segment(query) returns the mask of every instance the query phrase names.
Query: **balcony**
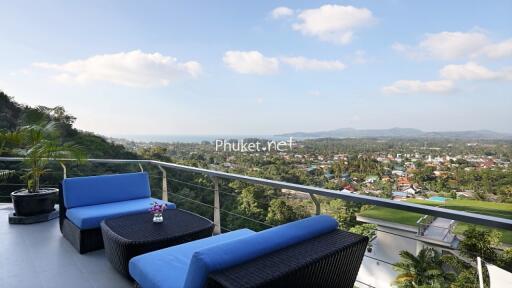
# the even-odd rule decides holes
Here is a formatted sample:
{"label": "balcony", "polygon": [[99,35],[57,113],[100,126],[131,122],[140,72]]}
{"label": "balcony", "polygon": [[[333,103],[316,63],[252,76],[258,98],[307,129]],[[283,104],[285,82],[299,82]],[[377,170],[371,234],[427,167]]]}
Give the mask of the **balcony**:
{"label": "balcony", "polygon": [[[359,216],[357,220],[363,223],[372,223],[377,225],[376,234],[371,240],[371,249],[367,249],[356,283],[356,287],[390,287],[397,274],[393,266],[400,260],[399,251],[406,250],[415,253],[425,247],[432,247],[444,254],[458,255],[458,237],[453,229],[456,223],[476,224],[512,231],[512,220],[498,217],[367,196],[284,182],[270,180],[151,160],[135,160],[89,159],[86,168],[74,165],[71,161],[63,160],[54,163],[54,175],[43,184],[48,187],[56,187],[58,178],[90,175],[91,171],[101,171],[108,173],[141,170],[149,172],[152,186],[153,197],[173,200],[177,205],[209,218],[214,222],[216,234],[240,228],[233,219],[243,219],[254,230],[260,230],[273,226],[268,223],[240,214],[223,204],[224,197],[238,197],[237,191],[226,185],[232,181],[238,181],[250,185],[263,185],[279,191],[293,191],[293,195],[288,197],[294,201],[299,201],[311,206],[312,214],[324,213],[321,200],[331,198],[399,211],[404,211],[423,215],[415,225],[404,225],[367,217]],[[105,257],[103,250],[80,255],[73,248],[61,235],[57,220],[29,225],[9,225],[6,221],[0,222],[0,287],[132,287],[133,284],[115,271]],[[0,162],[14,170],[19,169],[18,164],[21,158],[0,158]],[[10,203],[2,203],[0,207],[0,216],[5,220],[12,209]],[[11,191],[21,184],[16,183],[3,183],[1,191]],[[1,197],[2,202],[9,202],[9,197],[4,193]]]}

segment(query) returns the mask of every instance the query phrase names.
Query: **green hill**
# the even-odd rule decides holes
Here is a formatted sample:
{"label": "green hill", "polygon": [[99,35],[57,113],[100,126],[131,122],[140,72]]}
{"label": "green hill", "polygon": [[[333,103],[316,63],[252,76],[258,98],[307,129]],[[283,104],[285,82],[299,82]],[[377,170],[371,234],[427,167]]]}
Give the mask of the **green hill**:
{"label": "green hill", "polygon": [[[127,150],[122,146],[107,141],[104,137],[88,132],[79,130],[73,127],[75,117],[67,114],[64,108],[59,106],[51,108],[42,106],[32,107],[18,103],[0,90],[0,131],[13,131],[25,125],[29,124],[35,119],[51,120],[57,123],[56,126],[61,142],[66,143],[70,142],[81,146],[88,158],[138,159],[138,156],[134,153]],[[112,165],[87,163],[79,166],[69,163],[68,165],[68,176],[94,175],[108,173],[117,173],[125,171],[135,171],[140,170],[138,166],[133,164],[119,165]],[[26,185],[25,180],[21,177],[23,173],[23,167],[17,162],[0,162],[0,169],[16,170],[16,174],[8,178],[4,183],[0,182],[0,202],[6,202],[10,201],[9,193]],[[62,179],[62,170],[58,163],[53,163],[49,166],[50,170],[42,179],[44,185],[49,186],[56,186],[58,182]],[[18,156],[15,149],[9,151],[5,151],[1,156]]]}
{"label": "green hill", "polygon": [[15,130],[31,119],[26,119],[34,116],[34,114],[57,122],[62,142],[72,142],[81,146],[90,158],[109,158],[132,159],[136,159],[137,155],[126,150],[123,146],[114,144],[102,137],[89,132],[79,130],[73,127],[75,117],[67,114],[64,108],[59,106],[53,108],[41,106],[33,107],[17,103],[17,102],[0,90],[0,130]]}

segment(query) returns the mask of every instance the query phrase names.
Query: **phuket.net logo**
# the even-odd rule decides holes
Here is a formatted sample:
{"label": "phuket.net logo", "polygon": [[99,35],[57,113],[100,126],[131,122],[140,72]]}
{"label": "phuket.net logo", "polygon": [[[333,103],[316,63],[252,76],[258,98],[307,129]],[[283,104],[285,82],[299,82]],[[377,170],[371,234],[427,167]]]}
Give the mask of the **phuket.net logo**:
{"label": "phuket.net logo", "polygon": [[287,141],[277,141],[273,140],[265,141],[250,139],[229,140],[223,139],[217,139],[215,142],[215,151],[232,152],[269,152],[273,151],[282,152],[291,151],[293,146],[293,140],[291,136]]}

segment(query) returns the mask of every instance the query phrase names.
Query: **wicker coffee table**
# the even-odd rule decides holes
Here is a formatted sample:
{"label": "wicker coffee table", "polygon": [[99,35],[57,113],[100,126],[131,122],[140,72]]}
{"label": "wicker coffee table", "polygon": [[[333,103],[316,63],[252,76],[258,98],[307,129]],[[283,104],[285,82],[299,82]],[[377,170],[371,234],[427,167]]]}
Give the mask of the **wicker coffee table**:
{"label": "wicker coffee table", "polygon": [[119,217],[102,221],[101,227],[106,256],[110,262],[119,272],[128,277],[128,263],[130,259],[141,254],[199,239],[211,236],[213,231],[214,225],[210,220],[198,215],[184,210],[176,209],[164,210],[164,222],[160,223],[152,223],[152,216],[149,212]]}

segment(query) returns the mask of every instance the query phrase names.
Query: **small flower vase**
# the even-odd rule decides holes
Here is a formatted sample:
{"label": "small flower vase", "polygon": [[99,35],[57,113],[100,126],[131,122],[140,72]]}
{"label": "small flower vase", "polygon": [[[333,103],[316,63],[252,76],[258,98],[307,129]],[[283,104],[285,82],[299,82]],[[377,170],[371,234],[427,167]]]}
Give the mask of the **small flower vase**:
{"label": "small flower vase", "polygon": [[154,213],[153,216],[153,222],[156,223],[162,223],[164,219],[163,218],[163,214],[161,213]]}

